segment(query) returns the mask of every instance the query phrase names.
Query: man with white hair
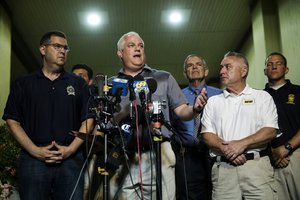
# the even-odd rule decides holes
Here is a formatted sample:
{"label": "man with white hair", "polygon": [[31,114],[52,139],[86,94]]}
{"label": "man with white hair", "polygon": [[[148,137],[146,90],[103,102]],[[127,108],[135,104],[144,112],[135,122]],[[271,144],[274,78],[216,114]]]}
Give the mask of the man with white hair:
{"label": "man with white hair", "polygon": [[[129,168],[125,170],[125,174],[118,174],[120,178],[119,190],[117,195],[119,199],[151,199],[156,197],[157,193],[161,195],[163,199],[175,199],[175,178],[174,174],[175,156],[170,144],[169,139],[172,134],[165,126],[161,126],[161,133],[164,139],[161,142],[161,149],[162,191],[156,188],[157,174],[155,167],[155,155],[153,145],[152,137],[154,133],[149,121],[149,117],[143,108],[143,104],[136,105],[135,100],[132,101],[132,98],[142,101],[140,97],[135,95],[133,90],[129,88],[129,91],[126,97],[122,97],[120,105],[121,111],[115,114],[115,119],[119,122],[129,120],[131,124],[135,124],[132,128],[132,139],[128,141],[127,150],[129,158],[128,164]],[[151,78],[157,81],[157,89],[151,96],[152,101],[161,102],[166,102],[166,108],[162,108],[162,114],[165,122],[170,121],[170,109],[177,114],[181,119],[186,120],[191,119],[201,111],[207,99],[207,94],[204,92],[199,95],[192,107],[188,105],[185,97],[173,76],[167,72],[150,68],[145,62],[145,57],[144,42],[137,32],[130,32],[123,35],[118,42],[117,56],[121,59],[123,66],[116,77],[126,79],[132,82]],[[141,108],[143,112],[135,112],[135,116],[131,117],[130,105],[133,105],[133,110],[137,111]]]}

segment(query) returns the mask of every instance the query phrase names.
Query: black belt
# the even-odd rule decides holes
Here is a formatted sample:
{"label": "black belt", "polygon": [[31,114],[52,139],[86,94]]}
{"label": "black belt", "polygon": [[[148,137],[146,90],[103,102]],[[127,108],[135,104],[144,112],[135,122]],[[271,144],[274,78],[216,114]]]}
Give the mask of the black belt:
{"label": "black belt", "polygon": [[[217,161],[217,157],[219,157],[220,157],[220,161],[223,162],[224,162],[234,165],[232,162],[225,157],[223,156],[217,156],[215,157],[213,157],[212,160],[213,163]],[[245,154],[244,154],[246,158],[246,160],[253,160],[255,156],[255,153],[247,153]],[[268,155],[268,149],[266,149],[261,151],[260,150],[259,155],[261,157],[263,157]]]}

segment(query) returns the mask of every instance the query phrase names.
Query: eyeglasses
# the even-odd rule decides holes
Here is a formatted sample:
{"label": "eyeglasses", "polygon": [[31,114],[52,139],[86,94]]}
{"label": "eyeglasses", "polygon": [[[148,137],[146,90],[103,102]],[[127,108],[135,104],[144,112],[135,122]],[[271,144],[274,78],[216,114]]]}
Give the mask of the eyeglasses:
{"label": "eyeglasses", "polygon": [[56,44],[45,44],[45,46],[52,46],[55,50],[60,51],[60,50],[64,49],[66,53],[70,51],[70,50],[69,46],[65,45],[63,45],[55,43]]}

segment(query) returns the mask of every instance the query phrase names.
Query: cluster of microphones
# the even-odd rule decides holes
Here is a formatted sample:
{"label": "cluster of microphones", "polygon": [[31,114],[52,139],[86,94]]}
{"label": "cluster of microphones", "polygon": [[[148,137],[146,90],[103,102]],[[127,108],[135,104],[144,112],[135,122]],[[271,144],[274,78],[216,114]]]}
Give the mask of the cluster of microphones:
{"label": "cluster of microphones", "polygon": [[119,95],[122,90],[121,94],[122,96],[126,96],[128,91],[130,92],[129,97],[131,101],[135,100],[136,96],[138,96],[141,102],[148,101],[146,100],[151,100],[151,95],[156,91],[157,87],[157,81],[152,78],[148,78],[144,79],[143,77],[139,76],[138,77],[127,79],[116,78],[112,80],[112,95],[116,94]]}
{"label": "cluster of microphones", "polygon": [[[126,146],[132,141],[133,135],[132,129],[135,128],[136,118],[139,124],[142,116],[146,114],[150,119],[150,120],[158,117],[161,111],[161,103],[157,101],[152,101],[152,94],[157,90],[157,83],[155,79],[151,78],[145,78],[141,76],[120,78],[120,77],[108,79],[106,75],[97,75],[96,78],[97,85],[93,86],[93,90],[91,93],[95,100],[93,109],[96,115],[97,127],[99,131],[108,132],[109,140],[115,145],[110,151],[107,162],[110,168],[118,168],[120,161],[119,157],[122,153],[121,152],[122,142],[118,134],[110,134],[115,132],[109,130],[114,130],[114,124],[112,124],[110,119],[116,110],[116,108],[121,101],[122,97],[128,96],[130,101],[129,114],[130,118],[127,118],[119,124],[124,144]],[[134,103],[139,102],[137,113],[135,111]]]}
{"label": "cluster of microphones", "polygon": [[96,75],[97,86],[97,90],[94,89],[93,95],[100,99],[105,100],[109,97],[108,101],[113,104],[121,103],[121,96],[126,96],[129,92],[129,101],[133,101],[138,99],[143,107],[151,110],[151,98],[152,94],[156,91],[157,87],[157,83],[155,79],[151,78],[145,78],[141,76],[134,77],[118,78],[112,79],[108,84],[107,76],[103,75]]}

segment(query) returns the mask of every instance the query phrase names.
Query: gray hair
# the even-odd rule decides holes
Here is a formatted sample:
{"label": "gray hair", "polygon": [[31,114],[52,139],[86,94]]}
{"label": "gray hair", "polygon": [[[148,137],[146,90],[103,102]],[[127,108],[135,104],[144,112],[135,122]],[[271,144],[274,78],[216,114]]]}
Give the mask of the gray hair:
{"label": "gray hair", "polygon": [[230,52],[227,52],[224,56],[224,58],[227,57],[233,56],[238,58],[242,60],[246,66],[247,69],[249,69],[249,66],[247,58],[241,53],[229,51]]}
{"label": "gray hair", "polygon": [[228,52],[223,56],[225,57],[223,58],[232,56],[240,59],[241,59],[245,65],[245,66],[247,70],[246,76],[244,77],[247,77],[249,72],[249,66],[247,58],[241,53],[229,51],[230,52]]}
{"label": "gray hair", "polygon": [[204,68],[208,68],[207,65],[207,64],[203,57],[199,55],[195,54],[192,54],[188,55],[184,61],[183,67],[185,71],[187,66],[187,61],[192,57],[196,57],[200,59],[203,63],[204,67],[203,65]]}
{"label": "gray hair", "polygon": [[124,48],[124,42],[125,38],[133,35],[140,37],[142,41],[144,47],[144,42],[138,33],[133,31],[129,31],[131,32],[126,33],[121,37],[117,43],[117,49],[119,50],[123,50]]}

